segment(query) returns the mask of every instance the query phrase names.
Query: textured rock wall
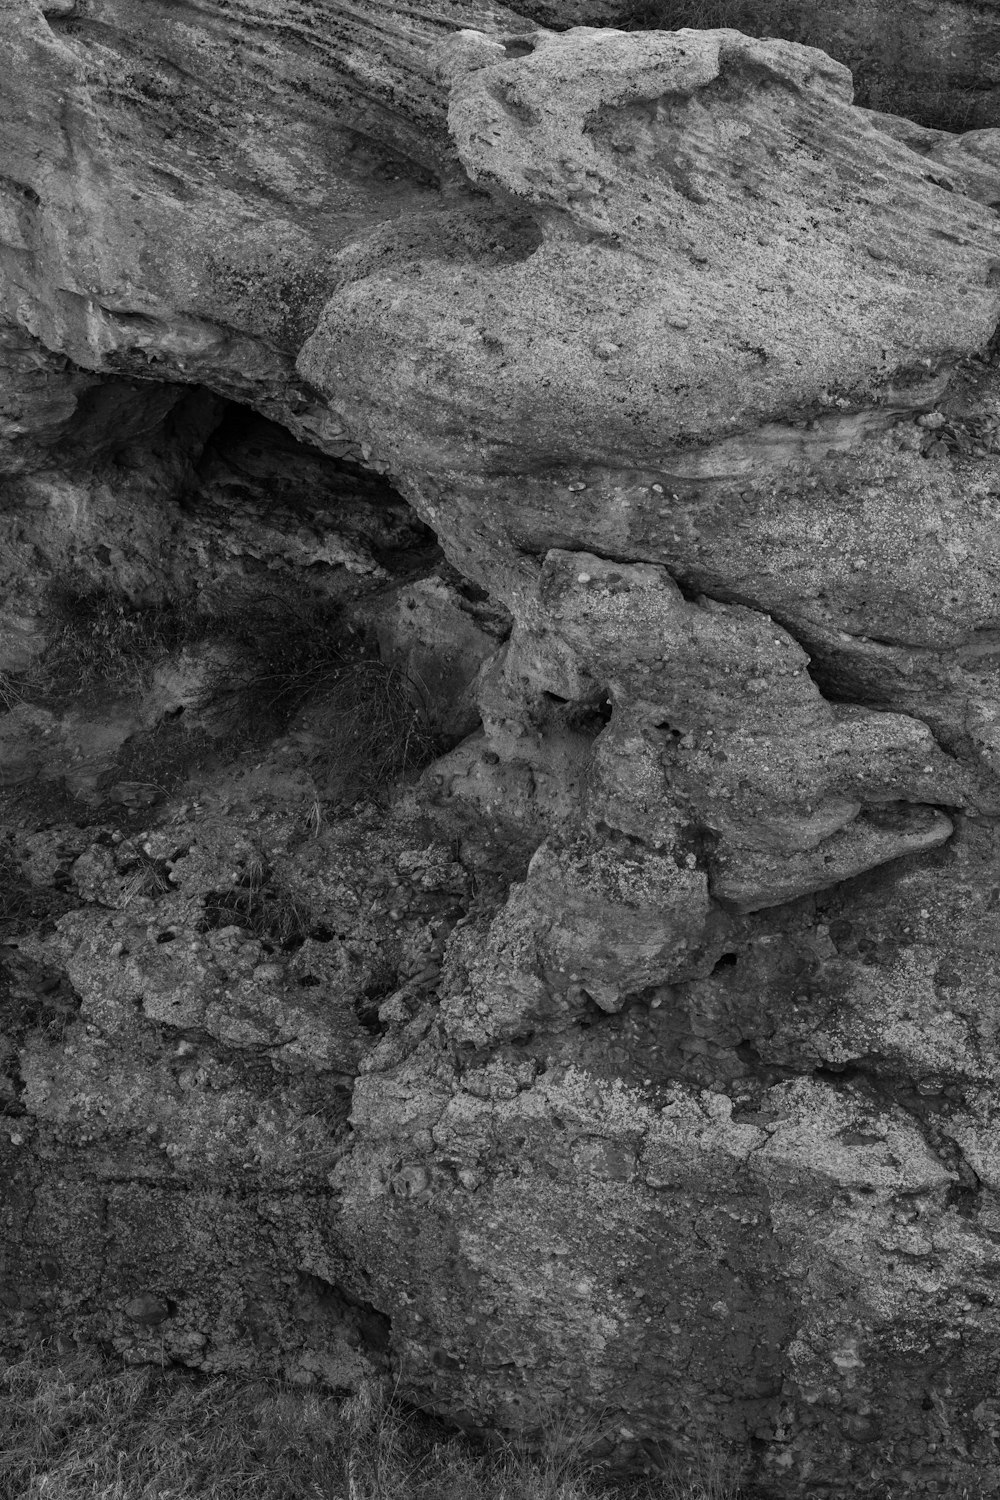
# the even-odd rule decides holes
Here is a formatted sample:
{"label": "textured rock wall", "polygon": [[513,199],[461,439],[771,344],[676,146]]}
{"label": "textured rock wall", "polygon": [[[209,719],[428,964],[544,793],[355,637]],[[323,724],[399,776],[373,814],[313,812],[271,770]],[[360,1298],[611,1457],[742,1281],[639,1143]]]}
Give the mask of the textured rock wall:
{"label": "textured rock wall", "polygon": [[[464,1426],[527,1429],[566,1407],[600,1414],[605,1453],[634,1467],[724,1444],[766,1496],[991,1493],[998,1483],[995,983],[1000,623],[998,613],[1000,146],[992,129],[957,135],[854,107],[848,70],[816,48],[719,31],[624,31],[572,25],[593,15],[445,2],[225,8],[7,0],[1,15],[10,74],[0,109],[0,869],[5,1343],[51,1333],[216,1370],[263,1363],[344,1389],[373,1368]],[[422,775],[372,789],[357,707],[343,706],[377,646],[437,753]],[[66,591],[113,640],[84,682],[51,671],[76,637],[59,604]],[[168,618],[122,677],[120,636]],[[297,620],[316,641],[285,660],[274,639]]]}

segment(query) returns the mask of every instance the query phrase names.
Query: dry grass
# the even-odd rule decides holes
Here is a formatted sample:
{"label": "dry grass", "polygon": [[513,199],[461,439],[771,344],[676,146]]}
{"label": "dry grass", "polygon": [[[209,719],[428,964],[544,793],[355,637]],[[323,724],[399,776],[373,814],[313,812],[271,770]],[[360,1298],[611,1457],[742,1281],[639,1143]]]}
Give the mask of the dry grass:
{"label": "dry grass", "polygon": [[8,672],[0,671],[0,712],[9,712],[23,702],[23,695],[18,680]]}
{"label": "dry grass", "polygon": [[553,1422],[539,1452],[512,1441],[487,1452],[431,1426],[403,1418],[397,1405],[369,1386],[345,1404],[343,1411],[349,1428],[348,1500],[507,1500],[617,1500],[623,1491],[602,1484],[597,1464],[587,1458],[586,1450],[597,1434],[588,1424],[569,1419]]}
{"label": "dry grass", "polygon": [[285,599],[257,600],[251,605],[236,605],[224,623],[228,632],[255,655],[258,667],[246,691],[241,713],[249,737],[255,729],[266,738],[288,726],[303,728],[316,743],[315,769],[321,825],[324,805],[377,797],[403,773],[423,768],[443,747],[429,728],[420,685],[399,668],[381,660],[373,646],[345,627],[335,611],[291,604]]}
{"label": "dry grass", "polygon": [[610,1486],[584,1454],[586,1434],[572,1422],[556,1424],[539,1454],[512,1444],[486,1452],[418,1414],[408,1414],[373,1385],[343,1404],[332,1396],[248,1378],[202,1377],[173,1370],[117,1369],[81,1354],[57,1359],[42,1352],[11,1364],[0,1377],[0,1500],[737,1500],[738,1489],[716,1464],[697,1476],[664,1478],[623,1487]]}
{"label": "dry grass", "polygon": [[645,29],[699,29],[732,28],[750,35],[774,35],[801,42],[819,33],[823,25],[824,9],[819,0],[649,0],[633,9],[633,24]]}
{"label": "dry grass", "polygon": [[232,926],[240,927],[274,949],[289,951],[302,944],[315,920],[309,907],[274,881],[270,870],[263,859],[251,860],[240,881],[227,891],[210,895],[206,900],[200,930],[209,930]]}
{"label": "dry grass", "polygon": [[306,1500],[342,1494],[343,1432],[328,1404],[311,1395],[278,1390],[261,1383],[195,1379],[143,1369],[113,1372],[80,1357],[52,1365],[28,1358],[9,1367],[2,1378],[0,1414],[0,1500],[190,1500]]}
{"label": "dry grass", "polygon": [[325,778],[325,795],[333,801],[375,796],[405,772],[423,768],[440,752],[441,744],[429,729],[417,689],[403,671],[370,657],[327,665],[314,672],[306,696],[314,700],[309,719],[323,735],[322,768]]}
{"label": "dry grass", "polygon": [[208,702],[222,711],[208,728],[198,719],[163,722],[131,741],[115,764],[118,779],[149,783],[152,790],[168,791],[194,760],[206,753],[206,738],[236,754],[268,742],[304,710],[310,713],[323,746],[320,769],[323,783],[321,799],[333,803],[378,795],[401,774],[425,766],[442,747],[429,731],[419,689],[402,671],[381,661],[374,649],[344,625],[337,605],[270,595],[231,596],[211,619],[181,604],[138,606],[120,593],[62,579],[52,585],[48,598],[49,642],[39,661],[20,677],[0,673],[0,712],[24,701],[63,705],[85,694],[137,700],[148,691],[156,667],[188,645],[208,636],[236,647],[236,659],[253,665],[234,685],[223,667],[207,691]]}
{"label": "dry grass", "polygon": [[24,875],[20,861],[11,845],[0,837],[0,942],[37,930],[41,924],[53,920],[79,903],[74,893],[47,887],[34,886]]}
{"label": "dry grass", "polygon": [[109,690],[120,696],[137,696],[146,689],[155,665],[205,629],[203,622],[179,605],[139,606],[112,589],[77,587],[65,580],[52,586],[48,596],[49,640],[41,659],[18,686],[25,696],[68,697],[98,689]]}
{"label": "dry grass", "polygon": [[232,731],[250,743],[268,739],[304,714],[322,741],[320,772],[325,780],[323,799],[333,802],[377,795],[402,773],[423,767],[440,751],[441,745],[428,729],[419,688],[399,669],[380,660],[375,649],[344,625],[337,607],[270,596],[230,601],[228,611],[217,620],[213,629],[237,643],[257,663],[244,691]]}

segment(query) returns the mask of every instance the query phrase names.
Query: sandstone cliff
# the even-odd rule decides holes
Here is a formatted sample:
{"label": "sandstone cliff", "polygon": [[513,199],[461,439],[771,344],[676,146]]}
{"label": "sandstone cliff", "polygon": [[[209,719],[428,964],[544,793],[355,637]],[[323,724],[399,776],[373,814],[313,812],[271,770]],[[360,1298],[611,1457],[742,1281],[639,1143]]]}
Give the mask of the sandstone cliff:
{"label": "sandstone cliff", "polygon": [[[463,1427],[536,1429],[555,1411],[597,1413],[609,1458],[637,1469],[720,1442],[766,1496],[992,1493],[1000,1480],[996,951],[1000,793],[1000,363],[1000,131],[955,132],[855,105],[848,67],[804,41],[655,26],[648,6],[431,0],[176,5],[165,0],[0,0],[0,938],[3,1343],[53,1335],[215,1371],[262,1364],[346,1390],[374,1369]],[[972,6],[923,8],[972,69]],[[861,4],[828,13],[830,50],[875,22]]]}

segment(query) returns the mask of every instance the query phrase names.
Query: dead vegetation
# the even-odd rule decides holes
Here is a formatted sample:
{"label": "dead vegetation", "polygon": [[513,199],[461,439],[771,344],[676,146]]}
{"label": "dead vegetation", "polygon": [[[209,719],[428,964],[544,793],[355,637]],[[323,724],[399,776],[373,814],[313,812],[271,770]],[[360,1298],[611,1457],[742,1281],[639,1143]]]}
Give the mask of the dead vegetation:
{"label": "dead vegetation", "polygon": [[311,690],[317,702],[312,718],[313,733],[319,736],[327,797],[334,802],[376,796],[402,774],[425,767],[442,749],[441,741],[430,731],[417,687],[401,670],[371,657],[350,660],[325,671]]}
{"label": "dead vegetation", "polygon": [[10,1364],[0,1378],[0,1500],[285,1500],[738,1500],[738,1488],[725,1466],[712,1457],[697,1474],[665,1476],[621,1486],[609,1484],[585,1453],[586,1432],[572,1421],[556,1424],[539,1452],[512,1443],[485,1450],[400,1405],[372,1385],[344,1403],[327,1394],[247,1377],[203,1377],[180,1370],[122,1369],[78,1353],[59,1358],[41,1348]]}
{"label": "dead vegetation", "polygon": [[8,672],[0,671],[0,712],[8,712],[15,708],[24,699],[16,677]]}
{"label": "dead vegetation", "polygon": [[0,1379],[0,1500],[167,1500],[299,1500],[342,1493],[341,1432],[319,1400],[253,1383],[196,1380],[183,1375],[143,1369],[111,1371],[88,1357],[76,1356],[59,1362],[27,1357],[9,1366]]}
{"label": "dead vegetation", "polygon": [[202,931],[234,926],[242,928],[273,950],[292,951],[304,942],[313,924],[313,916],[307,905],[279,886],[263,859],[254,859],[229,891],[211,894],[206,898],[201,924]]}
{"label": "dead vegetation", "polygon": [[73,893],[51,886],[40,887],[32,884],[24,874],[20,860],[10,843],[0,837],[0,943],[28,933],[35,932],[46,923],[51,922],[79,903]]}
{"label": "dead vegetation", "polygon": [[[121,593],[63,578],[52,585],[48,598],[49,642],[38,662],[21,676],[0,675],[0,712],[26,702],[64,710],[80,699],[145,701],[145,713],[156,696],[148,697],[158,666],[183,660],[184,649],[199,642],[219,644],[218,665],[201,687],[202,707],[192,710],[174,708],[130,739],[117,757],[110,780],[148,785],[156,796],[172,791],[188,770],[217,751],[231,760],[268,744],[304,713],[307,722],[299,738],[314,748],[325,803],[376,797],[400,775],[425,766],[442,747],[429,729],[420,689],[401,669],[380,659],[376,647],[345,622],[335,604],[281,595],[238,594],[217,603],[211,617],[183,604],[136,604]],[[234,673],[226,669],[227,660],[240,664]]]}
{"label": "dead vegetation", "polygon": [[120,591],[79,582],[67,577],[54,581],[48,592],[49,640],[42,657],[17,686],[22,697],[46,699],[70,697],[101,690],[122,697],[138,696],[147,686],[152,669],[170,653],[205,630],[204,621],[180,604],[136,604]]}

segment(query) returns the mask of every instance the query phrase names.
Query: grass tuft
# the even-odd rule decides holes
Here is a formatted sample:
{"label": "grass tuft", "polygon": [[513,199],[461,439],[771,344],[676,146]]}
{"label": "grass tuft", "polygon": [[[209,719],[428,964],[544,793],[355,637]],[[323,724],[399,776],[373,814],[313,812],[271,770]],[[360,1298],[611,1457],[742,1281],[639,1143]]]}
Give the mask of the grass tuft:
{"label": "grass tuft", "polygon": [[345,627],[335,608],[318,609],[280,599],[260,599],[234,608],[222,623],[228,634],[254,655],[258,666],[246,689],[242,722],[273,733],[284,727],[300,728],[316,749],[318,781],[324,782],[319,806],[379,796],[398,776],[425,767],[443,748],[441,740],[430,730],[420,686],[400,668],[381,660],[373,646]]}
{"label": "grass tuft", "polygon": [[10,1366],[0,1379],[0,1500],[171,1500],[305,1500],[342,1494],[343,1433],[330,1404],[310,1395],[282,1390],[266,1383],[198,1378],[187,1374],[143,1369],[112,1372],[84,1356],[49,1364],[30,1357]]}
{"label": "grass tuft", "polygon": [[212,893],[206,900],[199,930],[204,931],[233,926],[240,927],[274,950],[290,951],[302,945],[314,923],[313,914],[307,905],[274,882],[270,869],[262,859],[256,858],[250,862],[239,881],[229,891]]}
{"label": "grass tuft", "polygon": [[442,743],[430,730],[416,687],[402,670],[370,657],[323,665],[314,672],[308,694],[314,701],[309,718],[323,738],[322,761],[326,777],[326,795],[333,801],[375,796],[402,774],[423,768],[441,751]]}
{"label": "grass tuft", "polygon": [[372,1382],[344,1403],[329,1394],[247,1377],[208,1377],[174,1369],[121,1369],[82,1353],[59,1357],[41,1347],[25,1355],[0,1374],[0,1500],[289,1500],[738,1500],[738,1489],[717,1465],[697,1474],[615,1485],[605,1482],[585,1453],[589,1434],[572,1422],[555,1423],[539,1453],[511,1443],[486,1451],[418,1413],[408,1412]]}
{"label": "grass tuft", "polygon": [[83,697],[142,700],[150,691],[157,667],[194,643],[210,640],[232,649],[232,668],[223,649],[213,679],[203,684],[204,704],[193,712],[178,710],[130,739],[114,766],[115,779],[147,784],[150,792],[168,793],[195,760],[218,748],[236,754],[265,745],[302,714],[311,722],[304,739],[313,745],[322,784],[320,805],[379,796],[398,776],[426,765],[443,747],[430,730],[419,689],[401,669],[381,661],[373,646],[345,624],[337,604],[269,595],[231,596],[209,617],[181,604],[137,605],[122,594],[106,588],[88,590],[64,578],[51,585],[48,598],[49,645],[31,669],[22,675],[0,674],[0,712],[30,700],[59,709]]}
{"label": "grass tuft", "polygon": [[176,604],[138,605],[111,588],[78,588],[64,580],[52,585],[48,598],[50,629],[48,644],[38,664],[27,674],[23,690],[47,697],[76,696],[98,689],[135,697],[146,689],[154,666],[205,629],[202,620]]}

